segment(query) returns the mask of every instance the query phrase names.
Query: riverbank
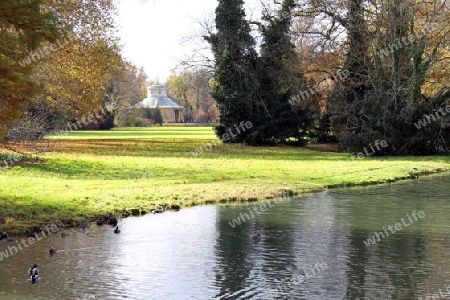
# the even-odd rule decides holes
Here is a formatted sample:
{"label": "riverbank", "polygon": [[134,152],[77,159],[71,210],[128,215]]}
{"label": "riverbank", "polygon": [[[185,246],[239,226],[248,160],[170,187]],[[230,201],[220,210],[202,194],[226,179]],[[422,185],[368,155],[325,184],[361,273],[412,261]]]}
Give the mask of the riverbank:
{"label": "riverbank", "polygon": [[[278,196],[283,191],[295,195],[324,190],[328,188],[385,183],[450,170],[450,157],[445,156],[425,157],[369,157],[359,160],[348,160],[349,153],[327,152],[304,148],[284,147],[248,147],[241,145],[220,144],[210,127],[157,127],[156,128],[122,129],[102,132],[88,131],[70,132],[67,136],[51,137],[49,152],[41,154],[38,161],[18,161],[0,171],[0,230],[19,233],[26,229],[47,224],[56,224],[60,226],[75,226],[90,218],[95,218],[110,213],[120,216],[123,209],[137,213],[150,211],[157,208],[169,209],[171,205],[187,206],[217,203],[236,203],[261,200]],[[196,156],[192,153],[200,147],[204,151]]]}

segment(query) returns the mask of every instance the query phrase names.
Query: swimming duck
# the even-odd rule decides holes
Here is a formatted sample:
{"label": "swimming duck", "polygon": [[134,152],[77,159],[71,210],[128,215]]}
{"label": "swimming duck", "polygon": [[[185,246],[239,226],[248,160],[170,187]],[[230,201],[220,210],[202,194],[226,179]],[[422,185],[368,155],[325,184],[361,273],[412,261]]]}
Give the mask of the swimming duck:
{"label": "swimming duck", "polygon": [[253,235],[252,234],[252,239],[255,240],[261,240],[261,236],[260,233],[258,233]]}
{"label": "swimming duck", "polygon": [[122,212],[122,218],[126,218],[130,216],[129,212],[128,211],[124,209]]}
{"label": "swimming duck", "polygon": [[155,209],[152,211],[152,215],[153,214],[163,213],[163,210],[159,209]]}
{"label": "swimming duck", "polygon": [[120,232],[120,230],[117,225],[113,232],[115,233],[113,234],[119,234]]}
{"label": "swimming duck", "polygon": [[57,249],[54,249],[51,245],[49,248],[49,254],[52,255],[56,253],[57,251]]}
{"label": "swimming duck", "polygon": [[69,236],[69,234],[67,233],[63,233],[65,232],[61,233],[61,237],[64,238],[67,236]]}
{"label": "swimming duck", "polygon": [[32,268],[30,268],[28,272],[29,272],[29,279],[31,279],[32,283],[35,283],[39,281],[39,277],[37,268],[37,264],[34,264]]}

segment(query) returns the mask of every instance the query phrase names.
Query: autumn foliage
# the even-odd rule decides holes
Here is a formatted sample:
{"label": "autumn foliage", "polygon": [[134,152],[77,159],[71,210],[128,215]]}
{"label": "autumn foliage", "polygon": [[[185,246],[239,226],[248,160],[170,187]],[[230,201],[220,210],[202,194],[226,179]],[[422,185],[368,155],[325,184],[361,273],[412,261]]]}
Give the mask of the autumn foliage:
{"label": "autumn foliage", "polygon": [[[145,75],[139,75],[136,67],[128,62],[121,56],[119,42],[115,34],[115,20],[116,8],[112,2],[103,0],[89,1],[36,1],[4,1],[0,3],[0,93],[1,97],[0,108],[0,140],[4,139],[8,132],[20,118],[27,120],[44,120],[47,124],[39,124],[42,128],[55,129],[56,124],[70,123],[121,100],[121,107],[117,106],[111,113],[111,118],[130,102],[135,102],[141,98]],[[37,118],[32,115],[39,111],[47,111],[46,116]],[[130,96],[130,89],[134,89],[134,96]],[[128,78],[131,74],[137,74],[133,79]],[[106,119],[94,122],[108,121]]]}

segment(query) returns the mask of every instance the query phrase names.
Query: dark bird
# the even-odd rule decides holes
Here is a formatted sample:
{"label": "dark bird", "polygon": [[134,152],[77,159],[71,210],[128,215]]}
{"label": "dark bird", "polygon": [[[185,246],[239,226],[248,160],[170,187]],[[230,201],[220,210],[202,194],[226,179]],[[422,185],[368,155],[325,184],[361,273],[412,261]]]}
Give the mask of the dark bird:
{"label": "dark bird", "polygon": [[419,174],[417,173],[418,169],[417,168],[413,168],[413,169],[415,171],[411,172],[410,171],[411,179],[419,179]]}
{"label": "dark bird", "polygon": [[173,204],[175,205],[171,205],[171,209],[174,211],[179,211],[180,209],[180,205],[179,205]]}
{"label": "dark bird", "polygon": [[118,222],[117,218],[113,217],[112,217],[108,220],[108,224],[112,226],[117,226]]}
{"label": "dark bird", "polygon": [[419,177],[418,173],[410,172],[409,174],[411,177],[411,179],[419,179]]}
{"label": "dark bird", "polygon": [[124,209],[122,212],[122,218],[126,218],[130,216],[130,213],[126,210]]}
{"label": "dark bird", "polygon": [[49,254],[52,255],[56,253],[57,251],[57,249],[54,249],[51,245],[49,248]]}
{"label": "dark bird", "polygon": [[252,239],[255,240],[261,240],[261,236],[260,233],[258,233],[253,235],[252,234]]}
{"label": "dark bird", "polygon": [[119,234],[121,232],[119,228],[118,227],[117,225],[113,232],[115,233],[113,234]]}
{"label": "dark bird", "polygon": [[9,238],[8,237],[7,233],[5,232],[1,232],[0,235],[0,240],[5,239]]}
{"label": "dark bird", "polygon": [[62,239],[63,238],[67,236],[69,236],[69,234],[64,232],[62,232],[61,235]]}
{"label": "dark bird", "polygon": [[37,268],[37,264],[34,264],[32,268],[30,268],[28,272],[29,272],[29,279],[31,279],[32,283],[35,283],[39,281],[39,277]]}
{"label": "dark bird", "polygon": [[36,234],[35,233],[31,233],[27,228],[26,233],[26,235],[28,238],[33,237],[31,238],[36,238]]}
{"label": "dark bird", "polygon": [[152,211],[152,215],[153,214],[163,213],[163,210],[159,209],[155,209]]}

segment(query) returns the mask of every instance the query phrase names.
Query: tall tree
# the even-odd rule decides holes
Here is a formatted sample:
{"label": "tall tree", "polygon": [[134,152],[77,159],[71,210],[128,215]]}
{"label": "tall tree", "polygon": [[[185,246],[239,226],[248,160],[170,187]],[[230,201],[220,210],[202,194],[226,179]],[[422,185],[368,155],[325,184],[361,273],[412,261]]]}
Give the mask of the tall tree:
{"label": "tall tree", "polygon": [[[347,10],[347,14],[345,18],[340,18],[341,23],[345,28],[347,32],[347,49],[343,69],[348,71],[349,75],[344,82],[337,82],[338,93],[333,94],[328,103],[328,108],[332,115],[331,120],[341,142],[348,146],[352,143],[353,148],[362,147],[365,145],[360,140],[356,141],[356,137],[361,135],[367,129],[359,124],[351,129],[354,130],[348,130],[348,123],[354,120],[357,122],[364,117],[366,91],[371,88],[368,78],[369,68],[369,63],[367,54],[369,45],[367,23],[364,17],[364,10],[365,0],[349,0],[346,5]],[[380,137],[371,136],[370,138],[380,139]]]}
{"label": "tall tree", "polygon": [[304,76],[298,71],[300,63],[290,35],[292,13],[295,6],[295,0],[284,0],[280,9],[275,17],[267,14],[262,18],[269,24],[263,27],[263,42],[261,48],[261,56],[259,60],[259,70],[258,75],[260,83],[260,99],[257,103],[261,105],[263,113],[253,118],[255,123],[253,131],[247,142],[251,144],[275,144],[294,140],[299,144],[304,144],[308,128],[312,120],[308,111],[300,106],[292,106],[289,102],[290,98],[297,95],[305,86]]}
{"label": "tall tree", "polygon": [[90,114],[95,110],[99,110],[103,104],[110,80],[119,74],[122,66],[122,58],[119,53],[118,41],[114,33],[115,26],[114,19],[116,8],[111,0],[96,0],[94,1],[50,1],[46,8],[52,11],[57,15],[59,24],[65,28],[70,28],[71,39],[62,47],[58,47],[58,51],[51,54],[38,61],[34,78],[40,85],[40,92],[37,96],[38,100],[47,102],[58,109],[66,112],[68,118],[78,118],[86,114]]}
{"label": "tall tree", "polygon": [[50,12],[43,11],[43,2],[39,0],[32,0],[28,1],[0,1],[0,93],[1,97],[0,104],[0,141],[2,141],[14,122],[23,112],[27,110],[34,91],[34,83],[30,76],[33,69],[31,66],[22,66],[19,62],[20,56],[35,50],[39,47],[42,41],[47,41],[54,42],[63,33],[57,22],[55,15]]}
{"label": "tall tree", "polygon": [[[245,18],[245,13],[242,0],[220,0],[216,11],[215,23],[217,32],[205,38],[211,45],[215,60],[215,69],[212,93],[213,98],[217,100],[217,107],[220,113],[220,125],[215,128],[219,138],[222,138],[227,131],[232,129],[241,122],[251,121],[254,115],[262,113],[260,106],[255,105],[255,101],[258,89],[258,82],[256,74],[257,54],[255,50],[255,42],[250,33],[250,28],[249,24]],[[250,133],[248,130],[239,134],[234,134],[224,142],[244,142]]]}
{"label": "tall tree", "polygon": [[[117,45],[117,39],[114,35],[114,21],[115,7],[111,1],[102,0],[90,1],[49,1],[42,1],[41,11],[51,13],[55,19],[54,23],[66,33],[55,39],[41,42],[35,51],[22,52],[17,54],[21,59],[19,65],[30,70],[29,79],[34,85],[29,85],[33,92],[33,97],[29,99],[33,107],[29,110],[35,114],[42,112],[52,112],[54,116],[53,121],[47,117],[41,118],[34,117],[33,120],[49,120],[51,126],[42,126],[49,129],[59,124],[65,128],[68,124],[62,125],[54,119],[57,117],[69,123],[88,117],[100,111],[104,111],[105,100],[110,94],[108,89],[113,79],[123,73],[125,68],[123,59],[119,53],[120,49]],[[93,122],[99,123],[103,121],[97,119]],[[29,115],[23,118],[29,120]]]}

